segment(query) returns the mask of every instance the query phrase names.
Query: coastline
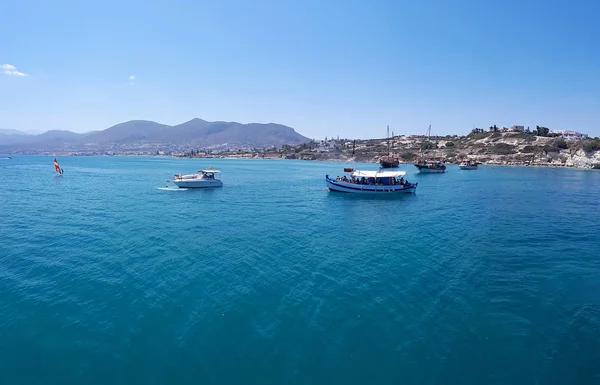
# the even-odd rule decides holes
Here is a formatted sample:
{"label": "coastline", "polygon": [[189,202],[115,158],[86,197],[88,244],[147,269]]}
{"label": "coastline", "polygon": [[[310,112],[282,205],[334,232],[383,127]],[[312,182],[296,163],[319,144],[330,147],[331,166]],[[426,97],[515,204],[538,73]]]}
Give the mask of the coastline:
{"label": "coastline", "polygon": [[419,136],[397,136],[387,139],[333,139],[309,142],[294,146],[286,145],[255,148],[235,146],[219,149],[194,148],[189,146],[184,149],[167,147],[161,144],[148,146],[140,142],[126,148],[118,147],[85,149],[71,148],[47,148],[42,150],[10,151],[6,155],[90,156],[162,156],[176,158],[207,159],[274,159],[341,162],[357,162],[378,163],[385,158],[391,158],[403,164],[410,164],[422,157],[451,164],[458,164],[469,159],[483,165],[588,169],[600,169],[600,139],[571,140],[555,137],[544,137],[522,132],[476,132],[465,136],[450,136],[430,138]]}
{"label": "coastline", "polygon": [[[61,153],[49,153],[47,154],[29,154],[20,156],[35,156],[90,157],[94,156],[103,157],[134,157],[157,158],[188,159],[202,159],[206,160],[215,159],[234,159],[257,160],[292,161],[321,162],[344,163],[352,163],[356,162],[363,163],[371,163],[376,165],[380,162],[373,160],[356,160],[351,158],[347,159],[338,158],[320,159],[297,158],[275,157],[249,156],[228,155],[212,156],[208,157],[202,156],[188,156],[166,155],[144,154],[116,154],[112,155],[102,154],[77,154],[77,155]],[[519,162],[510,162],[480,162],[480,165],[494,167],[528,167],[584,170],[599,171],[600,168],[586,167],[553,163],[547,163],[537,162],[533,163]],[[406,162],[400,161],[399,165],[406,165],[410,166],[414,162]],[[458,166],[461,162],[445,162],[446,164]]]}

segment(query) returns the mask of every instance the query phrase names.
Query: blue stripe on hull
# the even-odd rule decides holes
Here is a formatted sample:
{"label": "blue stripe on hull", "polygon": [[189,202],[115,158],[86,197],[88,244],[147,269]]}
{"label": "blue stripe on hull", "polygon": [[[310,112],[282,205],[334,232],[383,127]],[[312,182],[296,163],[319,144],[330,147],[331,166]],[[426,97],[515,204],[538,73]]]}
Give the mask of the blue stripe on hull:
{"label": "blue stripe on hull", "polygon": [[[418,184],[413,184],[411,187],[395,189],[391,188],[387,189],[364,189],[351,186],[342,185],[337,183],[330,179],[325,179],[328,184],[328,188],[332,191],[337,192],[349,193],[352,191],[344,191],[339,189],[351,190],[362,193],[412,193],[415,191]],[[339,188],[337,190],[335,187]]]}

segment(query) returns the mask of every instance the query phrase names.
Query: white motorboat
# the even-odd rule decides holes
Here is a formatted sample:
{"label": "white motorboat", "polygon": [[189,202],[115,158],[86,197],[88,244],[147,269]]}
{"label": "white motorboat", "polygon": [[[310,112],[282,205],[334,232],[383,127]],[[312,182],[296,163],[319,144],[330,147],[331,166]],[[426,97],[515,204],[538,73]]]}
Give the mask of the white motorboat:
{"label": "white motorboat", "polygon": [[350,177],[344,176],[333,179],[326,175],[326,183],[329,190],[333,192],[355,193],[366,194],[399,193],[415,193],[418,183],[411,183],[403,179],[407,172],[401,171],[374,171],[354,170],[351,168],[347,168],[343,171],[350,173]]}
{"label": "white motorboat", "polygon": [[220,171],[215,169],[206,169],[204,170],[200,170],[195,174],[190,174],[184,175],[176,174],[172,181],[174,184],[180,188],[199,188],[222,187],[223,183],[219,177]]}

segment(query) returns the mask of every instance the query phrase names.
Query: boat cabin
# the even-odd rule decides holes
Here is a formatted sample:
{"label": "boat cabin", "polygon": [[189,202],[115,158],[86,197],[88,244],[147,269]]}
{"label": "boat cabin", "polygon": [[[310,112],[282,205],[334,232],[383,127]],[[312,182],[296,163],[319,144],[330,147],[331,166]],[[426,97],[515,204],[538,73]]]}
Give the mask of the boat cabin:
{"label": "boat cabin", "polygon": [[402,185],[402,186],[410,184],[408,181],[404,179],[406,172],[402,171],[373,171],[351,170],[345,169],[343,170],[350,173],[350,177],[345,176],[336,178],[336,181],[340,182],[344,182],[362,185],[382,186]]}
{"label": "boat cabin", "polygon": [[199,170],[198,173],[202,178],[207,179],[220,179],[216,176],[221,172],[219,170],[213,169],[207,169],[203,170]]}

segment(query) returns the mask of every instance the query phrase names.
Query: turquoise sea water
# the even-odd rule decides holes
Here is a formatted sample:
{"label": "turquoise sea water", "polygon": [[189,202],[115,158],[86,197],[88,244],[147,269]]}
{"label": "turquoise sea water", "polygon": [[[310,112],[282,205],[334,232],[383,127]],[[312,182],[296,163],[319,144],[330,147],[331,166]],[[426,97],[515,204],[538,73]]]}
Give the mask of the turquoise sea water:
{"label": "turquoise sea water", "polygon": [[[478,171],[461,171],[452,165],[446,175],[416,175],[412,166],[406,165],[409,180],[420,182],[416,195],[385,199],[325,192],[324,174],[340,175],[345,163],[262,160],[203,160],[131,157],[58,157],[65,177],[55,178],[51,157],[19,157],[0,161],[0,347],[0,384],[595,384],[600,380],[600,171],[482,166]],[[212,190],[158,191],[174,173],[188,173],[207,166],[221,168],[225,187]]]}

